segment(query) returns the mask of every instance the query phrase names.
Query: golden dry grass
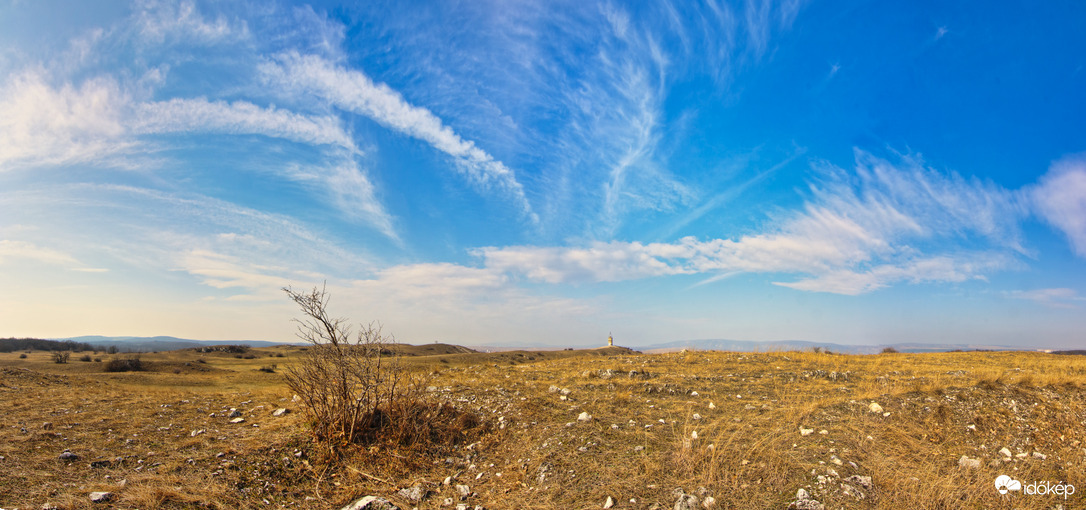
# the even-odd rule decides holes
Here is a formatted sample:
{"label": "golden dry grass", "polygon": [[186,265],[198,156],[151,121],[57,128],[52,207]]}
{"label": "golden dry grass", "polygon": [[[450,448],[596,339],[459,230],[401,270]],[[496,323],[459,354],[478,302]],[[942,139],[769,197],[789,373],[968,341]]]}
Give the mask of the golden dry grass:
{"label": "golden dry grass", "polygon": [[[620,508],[672,508],[676,490],[715,498],[717,508],[786,508],[802,487],[829,508],[1081,508],[1086,500],[1086,357],[992,352],[851,356],[804,352],[636,354],[619,348],[582,351],[459,353],[453,348],[417,346],[405,360],[415,373],[426,376],[424,398],[480,414],[492,430],[476,443],[427,452],[386,445],[341,449],[336,458],[311,443],[300,412],[272,418],[275,407],[294,408],[280,370],[296,356],[297,348],[254,349],[255,360],[189,350],[142,355],[153,366],[150,372],[104,373],[101,363],[72,361],[58,366],[44,352],[0,354],[0,508],[90,508],[89,492],[108,489],[117,495],[112,508],[335,508],[366,494],[386,497],[406,508],[442,508],[446,498],[462,503],[454,485],[467,485],[472,494],[462,502],[491,508],[599,508],[610,495]],[[991,482],[1001,473],[1026,482],[1045,480],[1076,485],[1079,492],[1065,501],[1057,496],[999,495]],[[419,483],[432,492],[421,504],[404,501],[396,491]],[[246,423],[228,424],[229,408],[241,410]],[[958,467],[962,455],[982,461],[978,469]],[[56,458],[66,448],[81,457],[74,462]],[[848,477],[871,476],[870,489]],[[877,402],[889,416],[871,412],[870,403]],[[1005,447],[1013,453],[1008,462],[998,450]],[[582,411],[592,415],[590,422],[577,421]],[[257,371],[276,364],[277,374]],[[91,468],[90,463],[104,460],[110,465]]]}

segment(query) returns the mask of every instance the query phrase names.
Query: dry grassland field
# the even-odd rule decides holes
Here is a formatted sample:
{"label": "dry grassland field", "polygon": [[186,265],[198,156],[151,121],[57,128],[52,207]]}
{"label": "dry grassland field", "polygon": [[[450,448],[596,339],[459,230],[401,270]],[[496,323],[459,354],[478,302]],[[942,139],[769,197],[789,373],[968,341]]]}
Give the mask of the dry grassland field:
{"label": "dry grassland field", "polygon": [[[78,508],[269,508],[338,509],[366,495],[383,497],[402,509],[473,508],[667,508],[775,509],[819,507],[830,509],[1086,508],[1086,357],[1018,352],[853,355],[807,352],[642,354],[619,347],[577,351],[476,353],[438,344],[399,347],[420,399],[476,416],[462,431],[465,437],[423,448],[386,443],[327,446],[315,442],[283,376],[284,367],[299,360],[300,347],[253,348],[245,355],[184,350],[141,355],[146,371],[110,373],[103,370],[110,359],[128,356],[97,354],[102,360],[55,364],[48,352],[0,353],[0,507],[5,509]],[[1021,482],[1023,488],[1047,480],[1049,494],[999,493],[992,482],[1002,474]],[[91,492],[112,492],[109,502],[91,503]],[[233,408],[245,420],[231,424]]]}

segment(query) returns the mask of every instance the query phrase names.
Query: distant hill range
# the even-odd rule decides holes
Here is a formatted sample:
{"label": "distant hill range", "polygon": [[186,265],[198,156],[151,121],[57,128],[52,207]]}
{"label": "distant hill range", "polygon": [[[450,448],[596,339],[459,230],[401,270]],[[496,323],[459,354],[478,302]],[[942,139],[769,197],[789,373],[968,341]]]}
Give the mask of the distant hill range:
{"label": "distant hill range", "polygon": [[754,352],[805,350],[820,348],[836,353],[859,354],[878,354],[888,347],[900,352],[911,353],[986,350],[1000,351],[1005,350],[1023,350],[1022,348],[1006,346],[970,344],[936,344],[904,343],[881,345],[850,345],[831,343],[793,340],[789,341],[744,341],[720,339],[703,339],[699,340],[675,341],[638,347],[645,352],[667,352],[685,349]]}
{"label": "distant hill range", "polygon": [[[1008,346],[975,344],[938,344],[904,343],[877,345],[853,345],[795,340],[779,341],[748,341],[721,339],[696,339],[632,346],[633,348],[646,353],[672,352],[684,349],[748,352],[789,351],[807,351],[819,348],[837,353],[856,354],[877,354],[888,348],[905,353],[913,353],[985,350],[999,351],[1022,350],[1044,350]],[[90,336],[49,339],[55,341],[87,344],[104,349],[115,345],[121,352],[145,352],[164,351],[215,345],[247,345],[253,347],[265,347],[290,344],[290,343],[253,340],[196,340],[165,336],[144,337],[124,336]],[[516,350],[563,350],[560,346],[520,346],[478,345],[462,346],[439,343],[419,345],[407,350],[407,355],[449,354],[461,352],[496,352]],[[1086,351],[1047,351],[1062,354],[1082,354]]]}
{"label": "distant hill range", "polygon": [[168,336],[140,337],[126,336],[102,336],[92,335],[85,336],[51,339],[59,341],[69,341],[88,344],[103,348],[115,346],[122,352],[144,352],[165,351],[214,345],[247,345],[253,347],[265,347],[279,345],[286,345],[285,343],[251,340],[216,340],[212,341],[185,339]]}
{"label": "distant hill range", "polygon": [[[169,336],[141,337],[123,336],[91,336],[51,339],[53,342],[63,342],[56,345],[89,345],[103,350],[114,345],[120,352],[147,352],[166,351],[220,345],[246,345],[250,347],[266,347],[288,345],[298,345],[302,342],[287,343],[253,340],[198,340],[186,339]],[[417,345],[395,344],[395,349],[402,354],[410,356],[460,354],[477,352],[472,349],[460,346],[440,343]]]}

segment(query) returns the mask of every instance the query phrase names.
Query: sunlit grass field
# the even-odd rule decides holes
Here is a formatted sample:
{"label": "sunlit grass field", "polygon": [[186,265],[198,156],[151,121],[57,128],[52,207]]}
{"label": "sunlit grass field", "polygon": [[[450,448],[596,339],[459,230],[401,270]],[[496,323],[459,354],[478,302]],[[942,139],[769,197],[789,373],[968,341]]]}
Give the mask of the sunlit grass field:
{"label": "sunlit grass field", "polygon": [[[80,353],[57,365],[46,352],[0,353],[0,508],[36,509],[50,503],[57,508],[338,508],[364,495],[382,496],[405,508],[583,508],[601,508],[610,496],[616,508],[673,508],[682,493],[696,497],[698,508],[783,509],[796,501],[799,488],[827,508],[1083,508],[1086,504],[1086,357],[1021,352],[901,353],[859,356],[809,352],[724,353],[696,351],[649,355],[618,348],[577,351],[461,353],[447,346],[407,346],[404,359],[422,397],[479,414],[489,430],[478,442],[434,452],[385,445],[340,447],[334,455],[311,441],[302,412],[284,381],[283,369],[298,358],[299,347],[257,348],[243,355],[185,350],[140,355],[148,371],[108,373],[103,366],[118,355],[91,354],[103,361],[79,361]],[[1075,485],[1076,495],[999,494],[992,482],[1002,473],[1028,484],[1037,481]],[[417,485],[428,495],[420,501],[409,501],[397,491]],[[114,493],[111,503],[92,504],[88,495],[98,490]],[[230,423],[233,408],[245,422]],[[66,449],[79,459],[58,459]],[[273,417],[279,407],[292,412]]]}

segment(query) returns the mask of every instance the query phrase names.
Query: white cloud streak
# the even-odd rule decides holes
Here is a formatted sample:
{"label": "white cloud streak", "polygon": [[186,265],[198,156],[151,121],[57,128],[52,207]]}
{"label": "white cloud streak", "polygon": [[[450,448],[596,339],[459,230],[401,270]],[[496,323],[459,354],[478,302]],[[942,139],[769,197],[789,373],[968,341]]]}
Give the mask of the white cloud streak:
{"label": "white cloud streak", "polygon": [[266,80],[294,91],[309,93],[328,101],[338,108],[365,116],[385,126],[428,143],[438,150],[452,157],[458,169],[474,184],[483,189],[497,188],[507,195],[534,222],[538,222],[538,217],[534,214],[525,194],[513,171],[469,140],[463,139],[428,109],[412,105],[405,100],[402,95],[384,84],[375,83],[364,73],[338,66],[319,56],[291,53],[280,54],[277,59],[260,66]]}
{"label": "white cloud streak", "polygon": [[500,248],[484,248],[477,250],[473,254],[484,258],[486,267],[497,271],[523,274],[530,279],[550,283],[564,283],[594,281],[612,282],[682,273],[692,271],[674,265],[657,254],[672,247],[671,245],[614,242],[608,243],[597,242],[585,248],[515,246]]}
{"label": "white cloud streak", "polygon": [[1039,216],[1062,232],[1067,238],[1073,250],[1078,256],[1086,258],[1086,157],[1079,156],[1056,162],[1050,169],[1029,192],[1033,207]]}
{"label": "white cloud streak", "polygon": [[130,99],[113,80],[106,78],[89,79],[78,86],[68,84],[55,88],[47,84],[41,70],[32,70],[12,76],[0,86],[0,150],[0,171],[19,165],[54,165],[100,159],[131,149],[134,141],[127,137],[126,118],[123,109]]}
{"label": "white cloud streak", "polygon": [[210,101],[204,98],[188,99],[177,98],[166,101],[143,103],[134,106],[134,132],[150,134],[165,133],[202,132],[235,134],[256,134],[314,145],[334,145],[357,152],[352,136],[343,129],[341,120],[333,116],[310,116],[271,107],[263,108],[245,101]]}
{"label": "white cloud streak", "polygon": [[143,39],[149,42],[160,44],[168,42],[181,41],[190,44],[213,44],[224,40],[232,36],[238,37],[248,35],[243,23],[238,27],[232,27],[224,17],[220,16],[211,21],[205,18],[191,1],[174,2],[148,1],[140,1],[133,21]]}
{"label": "white cloud streak", "polygon": [[351,158],[343,158],[339,161],[332,161],[325,165],[288,165],[284,170],[285,175],[294,180],[305,183],[314,183],[328,193],[337,209],[352,217],[366,221],[392,240],[398,242],[402,241],[396,232],[393,219],[376,197],[376,189],[368,178]]}
{"label": "white cloud streak", "polygon": [[1067,309],[1079,307],[1078,303],[1086,300],[1086,298],[1078,295],[1076,290],[1068,288],[1046,288],[1025,291],[1021,290],[1005,292],[1004,296],[1010,298],[1028,300],[1050,308],[1060,308]]}
{"label": "white cloud streak", "polygon": [[[379,271],[370,278],[353,280],[333,290],[338,302],[345,301],[382,319],[385,324],[395,326],[395,331],[417,332],[425,330],[430,338],[451,339],[478,344],[502,337],[514,343],[518,342],[515,337],[508,337],[507,333],[513,323],[527,331],[543,327],[552,330],[570,330],[570,334],[583,335],[583,321],[591,322],[592,317],[599,314],[598,303],[592,299],[575,299],[529,292],[517,286],[514,279],[492,268],[475,268],[445,263],[423,263],[393,266]],[[561,317],[561,324],[556,324],[555,317]],[[474,332],[475,337],[465,336],[468,332]],[[426,317],[427,321],[419,321],[418,317]]]}
{"label": "white cloud streak", "polygon": [[92,78],[77,86],[67,82],[57,88],[48,83],[42,71],[27,71],[13,77],[0,88],[0,110],[6,113],[0,117],[0,170],[17,164],[32,165],[56,165],[99,160],[137,150],[139,135],[171,133],[207,133],[254,134],[314,145],[333,145],[357,152],[353,139],[337,118],[329,116],[309,116],[271,107],[263,108],[245,101],[209,101],[204,98],[171,100],[159,102],[138,102],[109,76]]}
{"label": "white cloud streak", "polygon": [[[588,222],[586,234],[591,238],[612,238],[632,213],[668,211],[692,198],[693,191],[670,171],[657,149],[662,139],[663,105],[667,92],[669,57],[660,47],[659,36],[620,7],[607,5],[601,10],[602,26],[590,26],[585,30],[600,30],[601,36],[588,65],[581,76],[564,89],[557,91],[560,103],[572,105],[565,125],[558,135],[557,147],[550,156],[560,184],[548,194],[547,212],[551,215],[564,215],[574,210],[594,215]],[[598,198],[596,203],[579,203],[582,195]],[[584,193],[584,187],[597,188],[600,193]]]}
{"label": "white cloud streak", "polygon": [[[986,273],[1012,266],[1015,255],[1022,253],[1017,224],[1025,213],[1016,194],[987,183],[925,168],[917,158],[903,157],[899,166],[858,151],[856,173],[849,175],[836,168],[820,186],[813,186],[811,201],[767,232],[730,239],[698,240],[690,236],[673,243],[610,242],[594,244],[585,248],[566,248],[519,246],[483,248],[475,251],[487,268],[523,275],[529,279],[553,283],[617,281],[665,275],[705,273],[726,274],[737,272],[806,275],[797,281],[776,283],[794,289],[854,295],[873,291],[897,283],[958,282],[985,277]],[[946,252],[939,244],[948,238],[977,244],[977,250]]]}
{"label": "white cloud streak", "polygon": [[9,263],[14,259],[22,259],[26,261],[34,261],[54,265],[71,265],[78,264],[77,260],[69,254],[50,248],[39,246],[33,243],[18,240],[0,239],[0,266]]}
{"label": "white cloud streak", "polygon": [[[84,272],[108,270],[120,280],[138,274],[151,285],[183,294],[214,289],[212,296],[240,301],[281,301],[280,287],[291,284],[314,284],[326,279],[346,278],[373,271],[375,262],[360,247],[347,248],[327,238],[325,233],[289,217],[267,213],[204,196],[172,194],[149,189],[124,186],[83,184],[79,185],[51,185],[46,188],[0,193],[0,217],[22,223],[34,220],[39,229],[10,229],[0,241],[0,265],[9,268],[30,267],[34,260]],[[64,252],[46,242],[57,235],[63,239]],[[188,282],[176,275],[191,275]]]}
{"label": "white cloud streak", "polygon": [[132,158],[154,152],[158,148],[146,143],[146,137],[165,134],[222,133],[232,135],[256,135],[285,140],[324,149],[330,164],[311,165],[300,179],[295,166],[288,163],[273,169],[288,177],[316,183],[333,198],[332,202],[349,217],[366,221],[391,239],[398,240],[391,217],[377,199],[374,186],[354,160],[361,153],[338,117],[307,115],[272,107],[261,107],[246,101],[212,101],[202,98],[139,102],[111,77],[94,77],[77,86],[68,82],[56,88],[48,83],[44,71],[26,71],[12,77],[0,89],[0,144],[0,171],[43,166],[61,166],[82,163],[126,168],[137,166]]}

